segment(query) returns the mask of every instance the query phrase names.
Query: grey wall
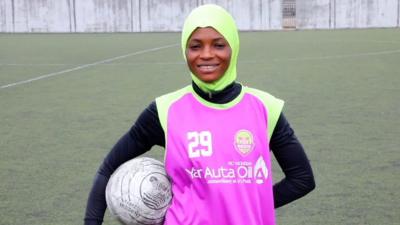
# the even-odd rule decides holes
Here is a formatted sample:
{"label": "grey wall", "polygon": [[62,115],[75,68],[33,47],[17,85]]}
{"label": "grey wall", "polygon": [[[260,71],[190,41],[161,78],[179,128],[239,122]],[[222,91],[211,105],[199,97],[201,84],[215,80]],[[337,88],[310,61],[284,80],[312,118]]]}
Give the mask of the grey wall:
{"label": "grey wall", "polygon": [[70,30],[71,22],[70,18],[71,16],[70,6],[71,2],[70,0],[61,0],[57,1],[49,0],[37,0],[33,1],[27,0],[1,0],[0,5],[5,6],[6,14],[0,16],[2,27],[6,28],[5,32],[64,32]]}
{"label": "grey wall", "polygon": [[222,6],[232,13],[238,24],[239,29],[246,30],[254,30],[281,29],[281,0],[81,0],[0,0],[0,32],[128,32],[151,31],[180,31],[184,20],[191,10],[201,4],[212,3],[218,4]]}
{"label": "grey wall", "polygon": [[196,0],[149,0],[145,1],[139,1],[140,14],[138,18],[140,21],[140,31],[179,31],[182,26],[184,20],[190,11],[198,5]]}
{"label": "grey wall", "polygon": [[258,30],[281,29],[282,27],[281,2],[283,0],[204,0],[199,2],[204,4],[208,3],[212,3],[217,4],[223,7],[229,11],[233,15],[240,30]]}
{"label": "grey wall", "polygon": [[301,29],[320,28],[357,28],[380,27],[399,27],[399,18],[400,0],[315,0],[311,1],[297,1],[297,28]]}
{"label": "grey wall", "polygon": [[361,27],[393,27],[398,26],[399,4],[400,0],[336,0],[336,28]]}
{"label": "grey wall", "polygon": [[296,1],[296,10],[297,28],[329,28],[331,13],[331,0],[316,0],[312,1]]}
{"label": "grey wall", "polygon": [[[213,3],[221,5],[232,14],[241,30],[259,30],[282,29],[282,0],[0,0],[0,32],[129,32],[152,31],[179,31],[185,18],[192,9],[199,5],[207,3]],[[298,29],[306,29],[382,27],[399,27],[400,21],[400,0],[297,0],[296,25]]]}
{"label": "grey wall", "polygon": [[11,3],[10,5],[11,0],[0,0],[0,31],[7,31],[12,32],[13,30],[12,26],[13,24],[12,10]]}
{"label": "grey wall", "polygon": [[125,0],[73,0],[74,21],[75,25],[73,32],[99,32],[103,31],[112,32],[128,32],[138,28],[138,21],[133,18],[139,15],[138,10],[133,11],[134,8],[137,9],[137,1]]}

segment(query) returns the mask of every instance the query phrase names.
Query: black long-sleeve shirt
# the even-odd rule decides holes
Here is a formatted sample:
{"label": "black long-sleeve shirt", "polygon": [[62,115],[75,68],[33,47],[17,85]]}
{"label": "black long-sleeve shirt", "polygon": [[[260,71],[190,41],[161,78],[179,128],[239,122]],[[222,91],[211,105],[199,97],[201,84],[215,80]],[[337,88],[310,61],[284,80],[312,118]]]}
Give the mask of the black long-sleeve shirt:
{"label": "black long-sleeve shirt", "polygon": [[[97,173],[88,199],[85,217],[85,225],[98,225],[102,223],[106,207],[105,194],[105,190],[108,180],[113,172],[123,163],[148,151],[153,145],[165,146],[165,136],[158,117],[156,103],[153,101],[141,114],[135,123],[127,133],[121,137],[106,157],[100,167]],[[270,147],[277,161],[285,175],[284,179],[274,185],[273,189],[275,209],[303,196],[315,188],[315,184],[312,170],[307,157],[302,146],[298,140],[282,112],[270,139]],[[226,103],[236,98],[241,92],[242,86],[237,83],[233,83],[220,92],[211,94],[204,92],[193,83],[192,84],[195,92],[204,99],[213,103]]]}

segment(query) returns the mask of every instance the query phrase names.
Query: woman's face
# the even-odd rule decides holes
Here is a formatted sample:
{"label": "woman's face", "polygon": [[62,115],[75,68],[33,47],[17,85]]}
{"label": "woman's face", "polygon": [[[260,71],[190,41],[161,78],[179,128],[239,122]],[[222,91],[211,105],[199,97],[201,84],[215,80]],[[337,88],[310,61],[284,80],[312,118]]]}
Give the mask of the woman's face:
{"label": "woman's face", "polygon": [[231,55],[231,49],[228,43],[223,36],[214,29],[210,27],[204,28],[197,28],[192,34],[188,41],[186,49],[186,56],[188,65],[192,73],[199,79],[204,82],[209,83],[216,81],[222,77],[229,66]]}

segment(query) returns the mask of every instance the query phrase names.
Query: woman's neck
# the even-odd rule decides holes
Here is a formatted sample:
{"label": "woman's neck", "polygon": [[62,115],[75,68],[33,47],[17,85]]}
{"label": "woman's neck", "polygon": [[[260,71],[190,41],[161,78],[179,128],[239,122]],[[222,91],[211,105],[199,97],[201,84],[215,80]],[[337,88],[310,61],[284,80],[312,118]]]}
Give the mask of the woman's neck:
{"label": "woman's neck", "polygon": [[224,104],[229,102],[236,98],[240,93],[242,88],[242,86],[238,83],[234,82],[223,89],[223,90],[215,92],[206,92],[202,90],[193,82],[192,81],[192,85],[194,90],[199,96],[207,101],[214,103],[220,104]]}

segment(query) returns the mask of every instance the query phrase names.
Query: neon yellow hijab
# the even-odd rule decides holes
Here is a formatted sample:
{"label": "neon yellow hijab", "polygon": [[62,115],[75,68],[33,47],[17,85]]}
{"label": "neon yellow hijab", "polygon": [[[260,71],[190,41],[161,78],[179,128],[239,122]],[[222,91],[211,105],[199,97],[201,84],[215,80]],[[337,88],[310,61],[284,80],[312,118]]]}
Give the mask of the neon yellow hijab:
{"label": "neon yellow hijab", "polygon": [[186,49],[187,43],[193,31],[198,28],[211,27],[218,31],[225,38],[229,44],[231,49],[231,57],[229,66],[224,75],[217,81],[210,83],[206,83],[197,78],[192,72],[191,75],[192,79],[203,91],[210,92],[215,92],[223,89],[234,81],[236,80],[236,67],[239,50],[239,37],[237,28],[233,18],[226,10],[219,6],[212,4],[205,4],[193,10],[186,19],[183,27],[181,40],[181,44],[184,57],[186,61]]}

